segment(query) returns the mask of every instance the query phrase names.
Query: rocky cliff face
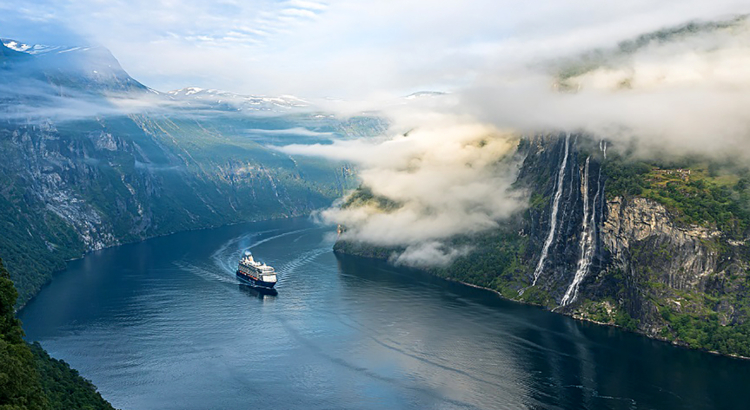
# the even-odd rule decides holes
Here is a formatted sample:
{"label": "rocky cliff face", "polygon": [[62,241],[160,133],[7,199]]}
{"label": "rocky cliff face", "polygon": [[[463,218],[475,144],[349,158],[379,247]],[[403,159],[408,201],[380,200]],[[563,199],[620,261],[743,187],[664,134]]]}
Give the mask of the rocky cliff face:
{"label": "rocky cliff face", "polygon": [[[677,210],[670,211],[661,202],[638,195],[613,196],[607,194],[606,185],[619,182],[607,172],[606,142],[595,143],[583,135],[576,139],[568,139],[568,166],[564,167],[565,149],[561,138],[535,138],[527,148],[527,157],[519,178],[521,185],[531,187],[533,193],[528,214],[523,224],[529,238],[525,259],[529,269],[526,273],[526,283],[517,296],[503,292],[512,298],[542,304],[551,309],[578,317],[621,326],[676,343],[729,353],[749,354],[750,350],[740,347],[749,334],[747,325],[750,302],[746,296],[750,286],[750,248],[741,229],[723,233],[714,223],[686,224]],[[657,170],[650,178],[673,173],[684,188],[690,172]],[[675,190],[674,181],[661,186],[657,180],[651,187],[655,190]],[[698,191],[686,195],[701,196],[706,192]],[[555,195],[561,198],[555,213]],[[528,275],[533,265],[535,276]]]}
{"label": "rocky cliff face", "polygon": [[[748,251],[746,242],[729,239],[719,230],[701,226],[683,226],[677,224],[664,206],[650,199],[617,197],[607,202],[608,217],[603,226],[602,242],[610,257],[610,264],[590,284],[591,300],[612,300],[636,320],[638,329],[652,336],[674,339],[680,335],[674,335],[673,314],[686,314],[708,321],[713,317],[723,326],[744,324],[747,317],[745,311],[747,304],[744,297],[748,288]],[[590,306],[583,306],[577,313],[585,316],[592,310]],[[617,277],[621,282],[613,286],[611,277]]]}
{"label": "rocky cliff face", "polygon": [[578,297],[581,281],[594,271],[600,270],[601,252],[600,226],[605,214],[604,203],[605,199],[604,188],[606,177],[602,175],[600,163],[604,158],[603,146],[598,147],[584,136],[560,135],[534,138],[526,145],[520,148],[526,151],[526,157],[518,177],[518,184],[531,190],[530,209],[521,229],[530,236],[525,258],[534,271],[527,277],[528,285],[518,290],[521,297],[530,290],[541,296],[526,300],[551,306],[559,306],[573,303]]}
{"label": "rocky cliff face", "polygon": [[[558,312],[602,323],[613,324],[677,343],[721,352],[748,355],[750,349],[741,347],[750,340],[748,323],[750,279],[750,250],[741,230],[723,232],[713,223],[689,224],[661,203],[640,194],[613,196],[607,193],[607,186],[621,186],[620,175],[606,167],[614,160],[607,157],[607,143],[582,136],[553,135],[526,139],[518,148],[526,156],[516,184],[530,192],[529,206],[522,219],[507,222],[501,233],[488,233],[478,237],[464,239],[476,245],[474,253],[458,260],[449,268],[432,270],[438,275],[495,289],[508,298],[542,305]],[[374,250],[366,245],[337,244],[336,251],[374,257],[387,255],[387,250]],[[668,183],[661,185],[657,181],[653,186],[666,190],[682,189]],[[654,168],[656,176],[673,173]],[[679,173],[682,184],[689,178]]]}
{"label": "rocky cliff face", "polygon": [[646,262],[633,251],[646,247],[663,250],[661,258],[650,261],[647,265],[651,267],[658,265],[660,269],[656,278],[667,286],[679,290],[697,289],[701,291],[705,290],[704,279],[718,271],[719,254],[717,247],[722,235],[720,231],[698,226],[684,227],[677,227],[663,206],[651,200],[643,198],[625,199],[618,197],[607,202],[608,217],[603,226],[603,244],[609,250],[614,266],[633,272],[639,262]]}

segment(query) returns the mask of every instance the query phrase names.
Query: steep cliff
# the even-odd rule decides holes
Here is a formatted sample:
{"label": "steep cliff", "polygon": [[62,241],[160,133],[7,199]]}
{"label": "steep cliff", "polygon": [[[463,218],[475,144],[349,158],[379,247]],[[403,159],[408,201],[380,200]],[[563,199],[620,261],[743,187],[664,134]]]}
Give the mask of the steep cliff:
{"label": "steep cliff", "polygon": [[651,199],[617,197],[607,202],[608,216],[603,228],[602,242],[611,259],[607,268],[591,280],[587,288],[588,301],[573,312],[578,316],[615,324],[612,308],[622,309],[633,321],[625,324],[649,335],[683,344],[722,352],[749,355],[750,329],[747,324],[750,301],[747,297],[750,286],[750,251],[745,240],[735,240],[713,227],[678,224],[664,206]]}
{"label": "steep cliff", "polygon": [[[515,186],[529,193],[529,206],[522,215],[503,222],[500,229],[478,235],[453,238],[453,244],[471,244],[473,252],[457,259],[447,267],[428,269],[437,275],[494,289],[507,298],[541,305],[549,309],[583,319],[616,325],[676,343],[723,353],[750,356],[750,327],[747,323],[750,299],[746,296],[750,281],[750,249],[747,245],[750,197],[746,181],[748,171],[741,167],[718,174],[708,159],[689,159],[679,163],[662,160],[643,162],[627,155],[627,150],[584,135],[535,136],[522,141],[517,150],[525,157]],[[335,251],[385,259],[395,250],[339,241]]]}

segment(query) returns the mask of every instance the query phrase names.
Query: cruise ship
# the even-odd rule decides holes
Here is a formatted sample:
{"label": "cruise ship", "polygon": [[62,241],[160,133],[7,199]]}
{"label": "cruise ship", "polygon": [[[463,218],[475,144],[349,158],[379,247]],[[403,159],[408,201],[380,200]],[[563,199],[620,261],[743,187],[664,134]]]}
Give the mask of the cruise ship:
{"label": "cruise ship", "polygon": [[263,263],[255,260],[250,252],[246,251],[240,260],[236,274],[238,278],[256,287],[269,289],[273,289],[277,281],[277,277],[274,268]]}

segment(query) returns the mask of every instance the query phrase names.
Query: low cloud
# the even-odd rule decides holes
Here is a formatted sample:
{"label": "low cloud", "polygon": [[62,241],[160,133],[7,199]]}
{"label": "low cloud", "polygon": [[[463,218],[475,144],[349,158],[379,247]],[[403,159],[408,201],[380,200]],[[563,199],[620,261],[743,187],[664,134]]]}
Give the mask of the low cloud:
{"label": "low cloud", "polygon": [[[146,89],[131,91],[109,91],[102,87],[71,87],[39,80],[31,76],[21,67],[17,69],[7,69],[0,73],[5,77],[0,79],[0,121],[32,123],[53,121],[58,122],[97,118],[103,116],[123,116],[137,114],[167,115],[173,117],[189,116],[193,118],[214,118],[218,115],[229,114],[236,114],[249,117],[274,116],[287,112],[305,112],[306,107],[288,107],[274,112],[272,108],[239,110],[229,109],[216,102],[187,98],[174,98],[168,94]],[[277,130],[247,129],[248,133],[275,135],[288,135],[328,137],[330,133],[317,132],[299,127],[289,129]],[[70,78],[76,78],[80,73],[72,72]]]}
{"label": "low cloud", "polygon": [[471,251],[471,247],[467,246],[463,246],[458,248],[451,248],[440,242],[436,241],[425,242],[408,246],[403,252],[393,256],[390,261],[395,264],[400,264],[415,267],[422,267],[445,266],[447,265],[458,257],[467,255]]}
{"label": "low cloud", "polygon": [[746,108],[750,102],[750,27],[746,18],[741,17],[715,22],[700,22],[671,27],[644,35],[608,48],[597,49],[551,62],[541,62],[536,66],[485,75],[475,85],[457,93],[458,99],[451,109],[474,114],[479,120],[530,133],[545,130],[582,130],[616,141],[633,141],[642,155],[680,154],[736,155],[750,153],[750,113]]}
{"label": "low cloud", "polygon": [[40,81],[31,80],[9,84],[0,84],[0,113],[0,120],[7,121],[20,121],[29,122],[55,120],[72,120],[93,117],[97,115],[119,113],[120,109],[110,104],[104,98],[95,98],[90,95],[71,90],[65,90]]}
{"label": "low cloud", "polygon": [[326,222],[343,224],[347,229],[342,238],[383,246],[403,247],[406,251],[393,257],[396,262],[414,266],[443,265],[452,258],[466,253],[467,249],[455,249],[445,245],[445,240],[459,234],[473,234],[497,228],[501,222],[523,207],[524,199],[523,193],[510,190],[519,166],[512,156],[518,141],[517,136],[489,125],[476,123],[469,118],[434,114],[413,114],[407,117],[395,117],[393,130],[408,130],[379,138],[337,141],[330,145],[290,145],[279,149],[286,153],[296,155],[312,155],[355,163],[359,168],[362,185],[371,191],[374,196],[391,204],[384,208],[371,201],[348,207],[335,207],[322,211],[319,216]]}
{"label": "low cloud", "polygon": [[319,137],[330,137],[334,134],[330,132],[321,132],[310,130],[306,128],[300,127],[294,127],[296,128],[282,129],[248,129],[244,131],[249,134],[274,135],[292,135],[296,136]]}

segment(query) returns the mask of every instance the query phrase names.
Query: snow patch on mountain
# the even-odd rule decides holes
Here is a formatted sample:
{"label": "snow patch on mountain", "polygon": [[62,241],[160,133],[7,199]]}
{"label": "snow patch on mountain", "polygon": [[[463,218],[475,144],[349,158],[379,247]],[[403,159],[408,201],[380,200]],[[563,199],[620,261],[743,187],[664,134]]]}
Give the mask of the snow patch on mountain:
{"label": "snow patch on mountain", "polygon": [[22,43],[12,39],[0,39],[1,42],[7,47],[13,50],[33,55],[38,55],[42,54],[55,53],[59,54],[74,51],[86,51],[91,49],[93,47],[71,46],[56,46],[36,44],[33,45]]}
{"label": "snow patch on mountain", "polygon": [[297,108],[304,108],[312,106],[309,102],[295,96],[285,95],[276,97],[245,95],[242,95],[215,89],[205,89],[197,87],[187,87],[177,90],[169,91],[167,94],[175,100],[190,101],[236,109],[238,111],[268,111],[289,110]]}

